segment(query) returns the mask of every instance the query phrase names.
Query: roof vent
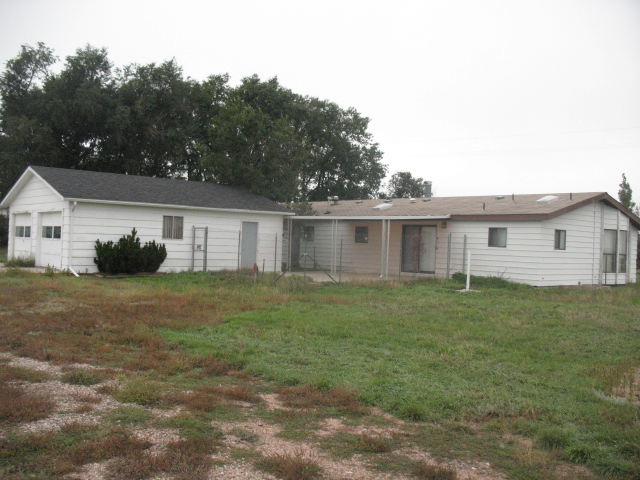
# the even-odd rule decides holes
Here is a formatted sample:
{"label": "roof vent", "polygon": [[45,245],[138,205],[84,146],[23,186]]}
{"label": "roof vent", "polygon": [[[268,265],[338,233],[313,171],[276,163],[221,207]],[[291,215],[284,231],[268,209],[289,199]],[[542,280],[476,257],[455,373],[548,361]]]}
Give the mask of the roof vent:
{"label": "roof vent", "polygon": [[549,204],[554,202],[558,200],[560,198],[557,196],[552,195],[548,195],[536,200],[537,205],[538,204]]}
{"label": "roof vent", "polygon": [[392,199],[386,199],[385,198],[384,203],[392,203]]}
{"label": "roof vent", "polygon": [[385,203],[377,205],[371,208],[375,209],[380,210],[380,211],[388,209],[392,207],[393,205],[390,203]]}
{"label": "roof vent", "polygon": [[363,202],[363,200],[358,200],[354,203],[358,204],[362,204]]}
{"label": "roof vent", "polygon": [[502,200],[506,197],[502,196],[496,196],[495,199],[498,200]]}
{"label": "roof vent", "polygon": [[410,199],[410,203],[416,203],[416,199],[414,198],[410,198],[409,201]]}
{"label": "roof vent", "polygon": [[431,198],[424,198],[423,197],[422,202],[427,202],[431,201]]}

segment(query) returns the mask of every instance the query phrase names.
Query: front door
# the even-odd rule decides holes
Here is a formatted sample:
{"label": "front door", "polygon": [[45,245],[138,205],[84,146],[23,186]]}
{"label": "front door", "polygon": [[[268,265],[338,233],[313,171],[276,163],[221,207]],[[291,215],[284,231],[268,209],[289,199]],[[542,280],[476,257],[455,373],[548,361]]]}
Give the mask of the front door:
{"label": "front door", "polygon": [[242,222],[242,233],[241,256],[241,268],[252,268],[257,262],[257,250],[258,228],[258,222]]}
{"label": "front door", "polygon": [[401,267],[403,272],[423,273],[435,273],[436,261],[436,226],[403,225],[402,248],[402,263]]}

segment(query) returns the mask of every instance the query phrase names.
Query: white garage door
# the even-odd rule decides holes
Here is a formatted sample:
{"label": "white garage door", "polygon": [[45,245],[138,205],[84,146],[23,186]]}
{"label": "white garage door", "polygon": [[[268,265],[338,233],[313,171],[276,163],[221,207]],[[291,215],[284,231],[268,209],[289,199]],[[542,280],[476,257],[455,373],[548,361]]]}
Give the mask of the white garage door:
{"label": "white garage door", "polygon": [[62,254],[62,212],[50,212],[41,214],[40,230],[39,235],[39,254],[36,263],[39,266],[49,266],[57,268],[61,268]]}

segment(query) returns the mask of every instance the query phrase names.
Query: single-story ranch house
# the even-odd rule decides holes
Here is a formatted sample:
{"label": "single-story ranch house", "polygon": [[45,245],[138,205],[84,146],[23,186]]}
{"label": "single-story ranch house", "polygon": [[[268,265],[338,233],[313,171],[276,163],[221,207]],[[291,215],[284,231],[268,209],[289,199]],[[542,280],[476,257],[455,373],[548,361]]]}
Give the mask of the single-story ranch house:
{"label": "single-story ranch house", "polygon": [[636,264],[639,218],[606,193],[565,193],[567,194],[488,196],[344,201],[329,197],[327,202],[312,203],[316,215],[289,218],[285,258],[289,266],[295,268],[322,269],[331,274],[339,272],[375,275],[385,279],[418,276],[448,277],[457,272],[466,272],[467,260],[471,256],[470,269],[472,275],[501,277],[507,280],[537,286],[625,284],[636,281]]}
{"label": "single-story ranch house", "polygon": [[8,254],[9,258],[20,256],[34,257],[37,265],[69,270],[81,273],[98,271],[94,262],[96,240],[116,241],[136,228],[142,243],[153,240],[166,245],[168,256],[159,271],[235,269],[257,265],[270,271],[281,270],[283,219],[292,212],[264,197],[245,190],[211,183],[31,166],[23,174],[1,202],[0,209],[8,209],[10,226]]}

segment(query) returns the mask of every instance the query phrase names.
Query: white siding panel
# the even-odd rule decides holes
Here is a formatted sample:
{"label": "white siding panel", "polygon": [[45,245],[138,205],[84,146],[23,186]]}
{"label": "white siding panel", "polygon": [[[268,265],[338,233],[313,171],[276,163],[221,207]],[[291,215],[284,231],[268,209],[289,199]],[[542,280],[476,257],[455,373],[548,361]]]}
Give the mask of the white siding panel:
{"label": "white siding panel", "polygon": [[[94,262],[96,240],[105,241],[116,241],[124,235],[130,234],[134,227],[143,244],[152,240],[166,245],[168,256],[159,271],[163,272],[187,270],[191,268],[193,232],[193,227],[208,227],[207,258],[207,270],[236,269],[237,265],[239,232],[243,221],[258,222],[258,260],[260,269],[264,265],[267,271],[279,271],[281,259],[281,248],[276,252],[276,235],[280,245],[282,234],[282,215],[274,214],[257,214],[249,212],[222,212],[174,208],[125,206],[79,202],[74,212],[73,268],[81,272],[97,272]],[[162,239],[162,225],[164,215],[184,217],[183,239]],[[196,270],[202,269],[202,253],[198,252],[196,256]]]}

